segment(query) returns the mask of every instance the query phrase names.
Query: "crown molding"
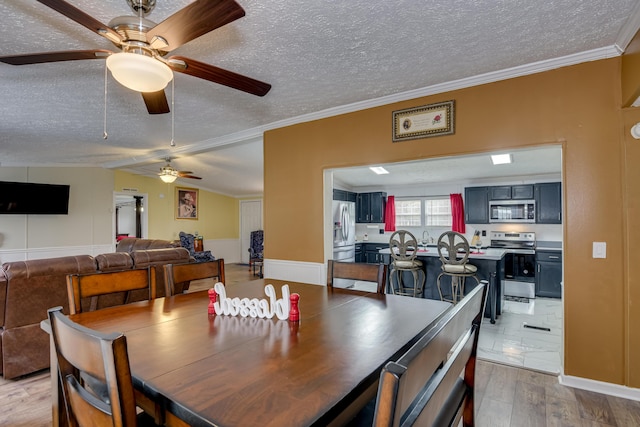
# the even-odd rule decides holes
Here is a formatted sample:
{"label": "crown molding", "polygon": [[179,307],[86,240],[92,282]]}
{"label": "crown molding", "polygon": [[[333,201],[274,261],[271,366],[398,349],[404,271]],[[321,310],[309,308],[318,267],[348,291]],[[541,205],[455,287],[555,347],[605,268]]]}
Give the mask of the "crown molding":
{"label": "crown molding", "polygon": [[624,52],[635,35],[640,27],[640,2],[636,2],[634,9],[628,17],[624,24],[620,30],[616,38],[615,46],[619,50],[621,54]]}
{"label": "crown molding", "polygon": [[[175,147],[170,150],[155,151],[143,156],[102,164],[106,168],[120,168],[154,162],[167,157],[170,152],[173,157],[177,154],[196,154],[208,151],[221,146],[238,143],[248,143],[262,141],[264,132],[270,130],[381,106],[485,84],[538,73],[586,62],[600,60],[620,56],[621,52],[617,44],[614,45],[573,54],[557,58],[541,61],[461,79],[382,97],[334,107],[316,112],[285,119],[231,134],[189,145]],[[636,21],[629,18],[624,28],[632,28]],[[640,7],[636,7],[634,15],[640,23]]]}

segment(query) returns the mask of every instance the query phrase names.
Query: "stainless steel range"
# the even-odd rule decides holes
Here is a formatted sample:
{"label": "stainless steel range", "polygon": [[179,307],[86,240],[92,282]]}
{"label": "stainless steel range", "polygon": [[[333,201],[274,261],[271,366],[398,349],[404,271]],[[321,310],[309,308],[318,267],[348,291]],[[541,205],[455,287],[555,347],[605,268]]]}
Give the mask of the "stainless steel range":
{"label": "stainless steel range", "polygon": [[535,298],[535,257],[536,237],[534,232],[491,232],[491,247],[504,249],[506,250],[505,261],[505,276],[503,282],[504,295],[516,297]]}

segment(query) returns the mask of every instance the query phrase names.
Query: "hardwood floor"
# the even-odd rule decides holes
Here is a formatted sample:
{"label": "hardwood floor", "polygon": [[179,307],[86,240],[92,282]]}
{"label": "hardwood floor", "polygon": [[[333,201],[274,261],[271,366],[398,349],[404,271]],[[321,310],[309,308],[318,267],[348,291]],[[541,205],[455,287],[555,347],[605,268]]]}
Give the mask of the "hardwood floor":
{"label": "hardwood floor", "polygon": [[[554,376],[524,369],[478,360],[476,379],[475,407],[477,427],[526,426],[617,427],[640,426],[640,402],[628,400],[562,386]],[[51,426],[50,373],[46,370],[15,380],[0,380],[0,427],[28,427]],[[258,279],[248,271],[247,265],[230,264],[225,266],[226,282],[230,284],[240,281]],[[209,285],[205,283],[198,285],[193,283],[190,290],[201,289]]]}

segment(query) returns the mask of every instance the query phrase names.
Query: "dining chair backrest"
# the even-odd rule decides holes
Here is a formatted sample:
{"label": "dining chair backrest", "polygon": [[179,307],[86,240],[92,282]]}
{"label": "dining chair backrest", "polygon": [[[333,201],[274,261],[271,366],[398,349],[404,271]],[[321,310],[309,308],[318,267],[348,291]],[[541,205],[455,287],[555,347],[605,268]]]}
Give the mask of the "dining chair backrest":
{"label": "dining chair backrest", "polygon": [[379,294],[384,294],[387,274],[387,264],[377,264],[357,263],[328,260],[327,283],[327,287],[332,287],[336,278],[373,282],[377,284],[376,292]]}
{"label": "dining chair backrest", "polygon": [[[119,426],[129,427],[137,425],[136,403],[128,356],[125,336],[119,333],[103,334],[77,324],[62,313],[62,307],[56,307],[48,310],[52,342],[55,348],[64,404],[70,427],[85,426],[108,427]],[[101,398],[99,394],[94,393],[92,388],[87,387],[86,376],[90,376],[92,386],[99,384],[106,392],[106,399]]]}
{"label": "dining chair backrest", "polygon": [[474,426],[474,382],[478,337],[487,294],[487,282],[482,282],[480,286],[475,287],[461,302],[447,310],[437,323],[404,354],[397,361],[387,363],[383,369],[380,378],[373,426],[380,427],[423,425],[434,426],[457,426],[462,418],[465,426]]}
{"label": "dining chair backrest", "polygon": [[107,297],[122,294],[122,303],[127,304],[130,300],[130,293],[141,290],[150,299],[156,299],[156,273],[154,268],[146,268],[87,274],[76,274],[67,276],[67,287],[69,302],[69,309],[71,314],[80,313],[86,311],[93,311],[99,307],[99,297]]}
{"label": "dining chair backrest", "polygon": [[467,239],[460,233],[452,231],[448,231],[441,234],[438,239],[437,246],[438,252],[440,259],[443,264],[454,264],[459,265],[466,264],[469,257],[470,247]]}
{"label": "dining chair backrest", "polygon": [[199,263],[177,264],[167,264],[164,266],[165,282],[165,295],[170,296],[180,292],[178,289],[188,288],[188,283],[194,280],[199,280],[203,279],[216,278],[218,282],[225,283],[225,277],[224,260],[223,258],[212,261]]}

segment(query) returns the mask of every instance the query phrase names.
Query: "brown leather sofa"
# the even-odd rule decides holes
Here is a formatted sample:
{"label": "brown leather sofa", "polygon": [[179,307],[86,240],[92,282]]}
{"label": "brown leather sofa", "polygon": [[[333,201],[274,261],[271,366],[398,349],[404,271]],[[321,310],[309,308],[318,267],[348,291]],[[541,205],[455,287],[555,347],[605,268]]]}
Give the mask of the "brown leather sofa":
{"label": "brown leather sofa", "polygon": [[[171,263],[185,263],[193,261],[186,249],[175,247],[174,242],[146,239],[123,239],[131,241],[115,252],[96,256],[84,255],[11,262],[4,263],[0,269],[0,371],[5,379],[11,379],[49,367],[49,337],[40,327],[40,322],[46,318],[48,308],[62,306],[65,313],[69,313],[66,280],[68,274],[84,274],[102,271],[114,271],[126,269],[151,267],[156,269],[158,296],[164,296],[164,280],[163,265]],[[125,303],[124,297],[119,299],[109,298],[99,302],[98,308]],[[148,298],[144,293],[132,294],[127,302],[131,302]],[[154,249],[137,249],[146,246]]]}

